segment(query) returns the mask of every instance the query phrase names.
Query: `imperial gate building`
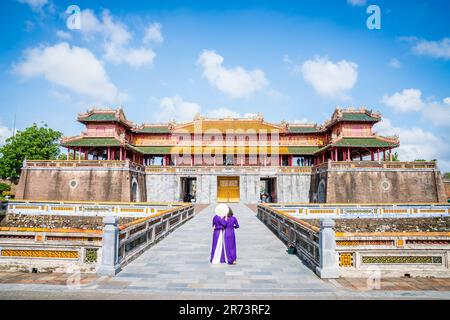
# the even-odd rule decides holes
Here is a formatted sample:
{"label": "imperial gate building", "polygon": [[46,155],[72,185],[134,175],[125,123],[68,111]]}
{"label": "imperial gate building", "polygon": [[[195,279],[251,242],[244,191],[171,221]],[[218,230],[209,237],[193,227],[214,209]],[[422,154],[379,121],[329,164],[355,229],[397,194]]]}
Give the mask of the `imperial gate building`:
{"label": "imperial gate building", "polygon": [[330,119],[321,124],[269,123],[260,115],[251,118],[233,119],[229,118],[213,119],[197,116],[190,122],[184,123],[146,124],[138,125],[128,120],[122,109],[93,109],[78,116],[78,121],[87,127],[79,136],[63,138],[60,145],[68,149],[67,161],[25,161],[16,195],[18,199],[124,201],[148,202],[157,201],[163,202],[190,201],[198,203],[231,202],[258,203],[263,195],[270,202],[444,202],[446,198],[441,176],[435,162],[406,163],[394,161],[392,152],[400,143],[398,137],[385,137],[377,135],[372,127],[381,120],[381,115],[369,109],[335,109]]}

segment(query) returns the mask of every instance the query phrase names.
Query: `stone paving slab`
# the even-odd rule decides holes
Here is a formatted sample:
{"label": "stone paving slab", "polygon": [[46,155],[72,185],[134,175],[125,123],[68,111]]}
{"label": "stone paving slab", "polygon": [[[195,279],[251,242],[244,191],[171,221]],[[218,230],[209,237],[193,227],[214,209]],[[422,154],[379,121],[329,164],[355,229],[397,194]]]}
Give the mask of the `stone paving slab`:
{"label": "stone paving slab", "polygon": [[[321,280],[296,257],[287,254],[285,245],[270,232],[257,218],[254,212],[244,205],[240,204],[230,204],[241,227],[236,230],[237,240],[237,265],[210,265],[209,260],[212,238],[212,230],[211,223],[214,213],[214,205],[207,207],[191,221],[167,236],[164,240],[148,250],[134,261],[125,267],[119,275],[109,280],[110,284],[122,281],[129,281],[131,286],[137,286],[142,287],[143,283],[150,290],[162,290],[175,287],[184,288],[189,283],[196,283],[195,289],[199,291],[203,289],[214,289],[220,291],[230,289],[248,289],[267,293],[274,289],[289,289],[296,286],[300,288],[318,289],[333,292],[337,290],[335,286]],[[165,282],[155,282],[154,278],[168,280]],[[146,275],[155,275],[150,277],[146,279]]]}

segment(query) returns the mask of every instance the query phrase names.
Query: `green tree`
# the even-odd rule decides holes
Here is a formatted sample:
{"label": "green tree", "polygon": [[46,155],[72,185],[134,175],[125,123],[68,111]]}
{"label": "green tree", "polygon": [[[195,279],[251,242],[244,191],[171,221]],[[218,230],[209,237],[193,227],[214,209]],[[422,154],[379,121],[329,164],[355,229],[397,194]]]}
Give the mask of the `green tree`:
{"label": "green tree", "polygon": [[36,124],[34,124],[22,131],[20,131],[13,137],[8,138],[4,146],[0,147],[0,177],[4,179],[17,180],[20,176],[20,171],[24,159],[31,160],[48,160],[57,159],[60,153],[59,146],[59,140],[63,134],[48,127],[45,124],[41,127]]}
{"label": "green tree", "polygon": [[444,172],[444,178],[446,179],[450,179],[450,172],[446,172],[445,174]]}
{"label": "green tree", "polygon": [[0,194],[1,194],[5,191],[10,191],[11,189],[10,185],[9,185],[5,183],[0,183]]}
{"label": "green tree", "polygon": [[396,152],[392,154],[392,161],[400,161],[399,158],[398,153]]}

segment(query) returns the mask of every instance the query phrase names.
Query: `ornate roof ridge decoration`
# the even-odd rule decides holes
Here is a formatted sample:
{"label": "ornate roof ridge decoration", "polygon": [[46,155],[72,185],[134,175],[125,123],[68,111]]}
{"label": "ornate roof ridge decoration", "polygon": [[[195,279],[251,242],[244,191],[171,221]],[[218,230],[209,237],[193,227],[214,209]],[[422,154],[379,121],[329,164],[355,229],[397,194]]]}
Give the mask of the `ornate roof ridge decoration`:
{"label": "ornate roof ridge decoration", "polygon": [[[98,121],[102,122],[103,121],[116,121],[121,123],[131,128],[136,125],[131,121],[127,120],[122,107],[116,108],[98,108],[94,107],[83,113],[79,113],[77,118],[79,122],[94,121],[92,122]],[[110,119],[104,118],[106,119],[88,119],[94,115],[111,115],[114,117]]]}
{"label": "ornate roof ridge decoration", "polygon": [[127,143],[127,141],[123,138],[125,137],[113,136],[96,136],[78,135],[80,136],[66,137],[62,137],[60,141],[60,144],[64,146],[65,145],[70,145],[71,143],[75,143],[79,141],[117,141],[116,145],[123,145]]}
{"label": "ornate roof ridge decoration", "polygon": [[383,136],[375,134],[374,136],[378,139],[381,140],[392,143],[396,144],[400,144],[399,135],[387,136]]}
{"label": "ornate roof ridge decoration", "polygon": [[279,124],[267,122],[264,119],[263,115],[260,113],[251,117],[235,117],[211,118],[203,116],[198,113],[194,117],[193,121],[181,123],[172,122],[172,127],[169,126],[171,131],[181,129],[188,128],[196,125],[196,123],[201,122],[206,124],[208,123],[221,122],[226,121],[235,123],[253,123],[257,125],[266,126],[278,130],[283,131],[284,128]]}
{"label": "ornate roof ridge decoration", "polygon": [[338,122],[343,121],[366,122],[379,122],[381,119],[381,114],[363,106],[358,109],[351,107],[344,108],[336,107],[331,119],[324,122],[324,126],[328,127]]}
{"label": "ornate roof ridge decoration", "polygon": [[62,136],[60,140],[61,144],[62,144],[73,141],[78,140],[84,137],[82,136],[84,135],[80,135],[76,136],[69,136],[71,137]]}

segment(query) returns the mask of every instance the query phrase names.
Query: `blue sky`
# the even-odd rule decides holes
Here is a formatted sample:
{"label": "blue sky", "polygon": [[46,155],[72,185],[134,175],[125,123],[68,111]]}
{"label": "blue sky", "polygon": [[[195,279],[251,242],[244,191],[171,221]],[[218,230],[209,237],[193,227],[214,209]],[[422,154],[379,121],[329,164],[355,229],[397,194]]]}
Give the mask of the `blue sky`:
{"label": "blue sky", "polygon": [[[438,159],[442,170],[450,171],[450,25],[448,1],[378,1],[350,0],[316,1],[79,1],[33,0],[5,0],[0,3],[1,20],[0,65],[0,143],[11,134],[16,113],[16,128],[21,129],[42,121],[69,136],[78,134],[83,128],[75,120],[77,114],[93,107],[123,107],[128,118],[138,123],[190,120],[197,111],[208,116],[247,116],[261,112],[268,121],[304,121],[321,123],[331,115],[335,107],[366,107],[382,113],[385,119],[376,129],[380,134],[389,135],[399,134],[401,141],[400,155],[403,160]],[[366,8],[372,4],[378,5],[381,10],[381,30],[368,30]],[[66,25],[68,6],[73,4],[81,9],[81,30],[70,30]]]}

